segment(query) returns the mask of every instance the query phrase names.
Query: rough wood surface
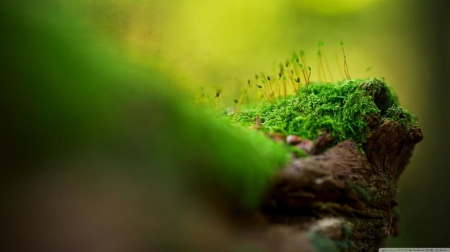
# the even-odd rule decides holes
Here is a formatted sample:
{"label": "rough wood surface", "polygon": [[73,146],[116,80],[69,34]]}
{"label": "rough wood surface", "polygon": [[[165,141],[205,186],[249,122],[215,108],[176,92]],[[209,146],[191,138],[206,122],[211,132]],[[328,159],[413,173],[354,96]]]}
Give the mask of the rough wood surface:
{"label": "rough wood surface", "polygon": [[346,140],[325,151],[328,144],[332,140],[326,133],[315,140],[312,148],[314,155],[300,159],[294,159],[289,165],[279,172],[266,196],[259,213],[265,225],[259,238],[276,251],[377,251],[389,235],[399,235],[398,216],[395,211],[397,204],[396,194],[398,180],[405,168],[412,153],[414,145],[423,139],[421,128],[408,125],[404,125],[396,121],[380,120],[375,116],[370,119],[371,130],[367,136],[367,141],[363,148],[364,153],[359,150],[354,142]]}

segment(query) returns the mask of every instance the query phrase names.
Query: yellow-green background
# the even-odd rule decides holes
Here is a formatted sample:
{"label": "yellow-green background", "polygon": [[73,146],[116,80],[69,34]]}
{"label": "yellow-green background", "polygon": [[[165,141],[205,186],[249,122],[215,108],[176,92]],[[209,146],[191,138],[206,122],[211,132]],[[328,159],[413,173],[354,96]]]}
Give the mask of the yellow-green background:
{"label": "yellow-green background", "polygon": [[130,0],[86,0],[75,3],[62,3],[60,8],[75,9],[85,22],[93,24],[98,35],[116,44],[117,48],[132,60],[145,64],[153,56],[169,71],[182,87],[194,93],[202,86],[213,95],[216,88],[221,88],[224,94],[232,94],[250,78],[261,71],[271,73],[274,63],[290,58],[293,51],[305,50],[307,58],[313,69],[312,79],[317,79],[316,60],[317,42],[322,40],[335,78],[340,77],[335,59],[335,53],[343,63],[339,39],[344,40],[351,77],[384,77],[394,88],[398,94],[402,105],[418,117],[424,131],[425,138],[417,147],[411,162],[401,180],[399,195],[401,219],[401,236],[389,240],[388,246],[415,247],[450,247],[450,241],[447,237],[450,224],[450,198],[448,194],[450,171],[448,152],[450,139],[447,130],[448,68],[450,27],[449,8],[438,1],[400,0],[280,0],[276,1],[238,0],[213,1],[207,0],[188,1],[184,0],[158,1]]}

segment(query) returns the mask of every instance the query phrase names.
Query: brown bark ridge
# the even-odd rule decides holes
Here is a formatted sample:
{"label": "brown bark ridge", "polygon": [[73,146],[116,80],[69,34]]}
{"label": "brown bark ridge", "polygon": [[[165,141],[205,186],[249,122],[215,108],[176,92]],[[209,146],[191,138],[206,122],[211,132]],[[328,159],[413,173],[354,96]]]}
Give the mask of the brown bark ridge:
{"label": "brown bark ridge", "polygon": [[367,121],[371,127],[362,151],[357,148],[356,143],[347,139],[326,150],[325,145],[332,140],[326,133],[314,141],[311,157],[297,158],[277,174],[266,196],[258,214],[265,226],[258,238],[275,251],[376,251],[390,235],[397,236],[399,232],[399,219],[394,209],[398,205],[396,197],[398,181],[408,162],[415,144],[423,140],[422,129],[412,124],[389,119],[380,119],[374,116]]}

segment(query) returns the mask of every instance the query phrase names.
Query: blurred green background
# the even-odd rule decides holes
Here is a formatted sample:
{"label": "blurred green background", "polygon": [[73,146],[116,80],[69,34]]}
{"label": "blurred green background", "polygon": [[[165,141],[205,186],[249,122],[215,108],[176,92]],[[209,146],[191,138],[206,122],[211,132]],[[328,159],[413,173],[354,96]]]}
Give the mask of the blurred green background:
{"label": "blurred green background", "polygon": [[76,2],[60,2],[60,8],[76,10],[86,23],[93,24],[99,36],[115,43],[118,49],[134,61],[146,64],[149,58],[157,57],[160,63],[180,84],[180,89],[186,89],[195,94],[202,85],[211,95],[216,88],[222,88],[224,94],[234,92],[260,71],[271,72],[274,64],[289,58],[294,51],[305,50],[307,59],[313,69],[312,79],[317,79],[316,60],[317,43],[322,40],[335,78],[340,77],[335,54],[342,66],[342,56],[339,40],[344,40],[349,69],[351,77],[384,77],[394,88],[398,94],[402,105],[418,117],[424,131],[424,140],[417,146],[411,162],[401,180],[399,196],[401,219],[401,237],[389,239],[387,246],[408,247],[450,247],[447,230],[450,225],[450,202],[448,182],[450,171],[448,156],[448,143],[450,139],[448,131],[447,100],[449,96],[448,87],[449,79],[447,75],[450,55],[450,10],[443,1],[395,0],[320,0],[316,1],[300,0],[261,1],[253,0],[243,1],[237,0],[215,1],[203,0],[189,1],[183,0],[161,1],[125,0],[85,0]]}

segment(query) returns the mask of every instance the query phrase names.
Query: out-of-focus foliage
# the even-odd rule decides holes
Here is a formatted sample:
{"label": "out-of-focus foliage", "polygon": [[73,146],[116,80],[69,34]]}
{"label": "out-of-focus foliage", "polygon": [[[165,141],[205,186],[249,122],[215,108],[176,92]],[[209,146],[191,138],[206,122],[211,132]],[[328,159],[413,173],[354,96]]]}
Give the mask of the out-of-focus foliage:
{"label": "out-of-focus foliage", "polygon": [[[100,251],[111,246],[112,251],[183,251],[187,250],[201,251],[226,250],[239,245],[239,241],[233,239],[229,224],[224,223],[214,206],[231,206],[234,211],[245,211],[256,207],[275,171],[284,165],[288,158],[287,150],[256,132],[232,126],[224,120],[206,117],[203,113],[191,109],[186,100],[169,89],[173,79],[155,65],[143,66],[130,63],[120,54],[113,52],[111,45],[97,41],[90,29],[69,12],[61,12],[58,7],[42,0],[35,8],[44,12],[32,12],[29,5],[5,2],[0,11],[1,32],[0,57],[0,113],[2,120],[0,127],[0,165],[2,169],[1,204],[2,233],[8,234],[2,244],[7,250],[28,251],[60,251],[75,250]],[[205,233],[213,239],[204,243]]]}

